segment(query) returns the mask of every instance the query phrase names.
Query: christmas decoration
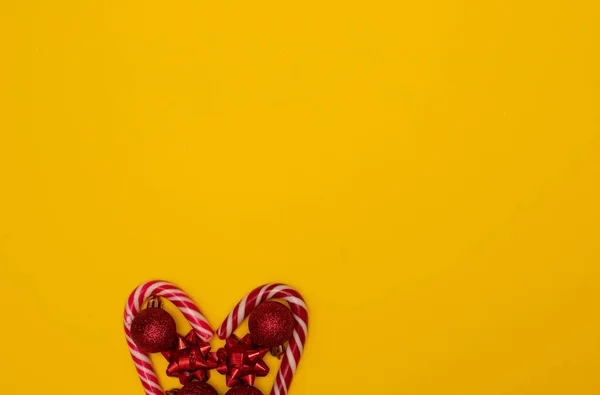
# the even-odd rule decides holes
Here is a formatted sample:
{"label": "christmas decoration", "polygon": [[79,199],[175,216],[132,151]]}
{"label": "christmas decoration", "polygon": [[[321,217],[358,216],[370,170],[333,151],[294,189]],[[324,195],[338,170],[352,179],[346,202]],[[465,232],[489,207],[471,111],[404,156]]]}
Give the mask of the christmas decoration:
{"label": "christmas decoration", "polygon": [[294,327],[294,317],[290,310],[282,304],[274,301],[264,301],[250,314],[248,323],[250,332],[255,343],[270,348],[281,346],[291,338]]}
{"label": "christmas decoration", "polygon": [[225,339],[232,335],[237,328],[252,311],[263,302],[272,299],[281,299],[286,301],[289,305],[295,320],[295,325],[278,373],[270,395],[286,395],[288,392],[302,354],[306,340],[308,327],[308,316],[307,307],[301,295],[294,289],[286,285],[274,283],[265,285],[255,289],[245,296],[235,307],[218,329],[217,333],[220,339]]}
{"label": "christmas decoration", "polygon": [[218,363],[217,371],[222,374],[226,375],[226,382],[227,386],[232,387],[241,384],[253,385],[256,377],[261,377],[266,376],[269,372],[269,368],[262,359],[268,352],[268,348],[258,347],[253,344],[250,335],[247,335],[240,340],[234,334],[226,340],[226,346],[217,351]]}
{"label": "christmas decoration", "polygon": [[232,388],[225,394],[228,395],[262,395],[262,392],[255,387],[245,386],[237,386]]}
{"label": "christmas decoration", "polygon": [[[211,327],[194,302],[178,287],[163,281],[150,281],[137,287],[130,295],[125,308],[124,323],[127,342],[146,395],[165,395],[149,358],[133,340],[139,336],[136,322],[135,337],[132,330],[133,322],[137,316],[147,326],[152,326],[143,320],[149,319],[152,325],[164,318],[153,312],[151,319],[141,314],[141,308],[146,301],[150,302],[147,310],[157,310],[158,297],[166,298],[178,308],[193,328],[185,337],[176,334],[171,348],[163,349],[162,353],[169,363],[166,374],[178,378],[183,385],[181,389],[174,388],[167,391],[166,395],[217,395],[216,390],[204,382],[209,378],[209,370],[213,368],[226,375],[227,384],[234,387],[228,391],[227,395],[258,395],[262,393],[253,385],[256,378],[266,375],[270,369],[262,359],[269,350],[267,346],[260,346],[252,339],[264,337],[261,342],[276,345],[284,356],[269,395],[287,395],[306,341],[308,322],[307,308],[302,296],[291,287],[281,284],[268,284],[257,288],[244,297],[235,307],[218,329],[217,333],[221,339],[226,339],[226,346],[214,353],[210,352],[210,346],[207,342],[214,335]],[[253,319],[253,332],[240,339],[231,335],[254,310],[258,310]],[[288,303],[289,309],[281,303],[271,304],[271,299],[279,299]],[[143,336],[140,345],[147,339]],[[291,336],[287,334],[291,326]]]}
{"label": "christmas decoration", "polygon": [[181,384],[186,384],[195,379],[202,381],[208,380],[209,376],[209,370],[217,367],[217,359],[215,353],[210,353],[211,345],[208,343],[200,340],[196,333],[192,329],[185,338],[177,334],[177,344],[175,348],[171,350],[161,353],[169,362],[167,370],[167,375],[171,377],[178,377]]}
{"label": "christmas decoration", "polygon": [[176,335],[176,324],[171,315],[162,309],[158,299],[154,299],[149,302],[148,308],[142,311],[134,317],[131,327],[131,335],[136,345],[142,350],[146,352],[153,353],[164,351],[173,345]]}
{"label": "christmas decoration", "polygon": [[133,342],[131,331],[131,327],[134,317],[140,313],[141,308],[146,300],[152,297],[162,297],[168,300],[176,306],[182,313],[202,340],[207,341],[211,339],[213,335],[213,331],[210,325],[193,301],[189,298],[187,294],[174,285],[167,282],[154,280],[144,283],[138,286],[130,295],[126,304],[124,314],[124,325],[126,338],[129,349],[138,374],[144,388],[146,395],[164,395],[163,391],[150,360],[148,356]]}
{"label": "christmas decoration", "polygon": [[193,381],[188,384],[184,385],[182,389],[176,395],[218,395],[218,392],[210,385],[204,382],[198,381]]}

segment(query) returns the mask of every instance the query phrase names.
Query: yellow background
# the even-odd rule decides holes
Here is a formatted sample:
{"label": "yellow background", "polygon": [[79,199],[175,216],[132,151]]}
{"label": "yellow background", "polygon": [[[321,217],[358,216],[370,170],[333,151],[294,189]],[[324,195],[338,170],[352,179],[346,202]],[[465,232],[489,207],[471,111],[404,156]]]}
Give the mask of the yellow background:
{"label": "yellow background", "polygon": [[[446,0],[404,1],[233,1],[1,0],[0,7],[1,76],[0,81],[0,326],[2,394],[142,394],[122,333],[122,309],[129,292],[142,281],[158,277],[176,283],[189,292],[216,327],[235,303],[251,288],[271,280],[293,284],[305,295],[310,308],[310,339],[290,394],[487,394],[600,394],[600,243],[599,7],[596,1]],[[212,379],[224,394],[221,375]]]}

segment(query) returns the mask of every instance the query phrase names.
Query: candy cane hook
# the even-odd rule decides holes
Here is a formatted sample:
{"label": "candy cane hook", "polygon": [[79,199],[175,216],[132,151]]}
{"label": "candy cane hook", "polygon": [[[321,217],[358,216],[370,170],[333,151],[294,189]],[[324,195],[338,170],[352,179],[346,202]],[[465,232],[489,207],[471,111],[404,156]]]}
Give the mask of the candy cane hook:
{"label": "candy cane hook", "polygon": [[271,299],[282,299],[288,302],[296,322],[292,337],[290,340],[274,384],[270,393],[272,395],[286,395],[296,370],[297,366],[302,354],[307,335],[308,323],[308,316],[307,307],[303,298],[296,290],[286,285],[274,283],[265,285],[255,289],[243,298],[235,307],[217,331],[219,338],[224,339],[232,335],[235,330],[254,309],[262,302]]}
{"label": "candy cane hook", "polygon": [[127,343],[140,379],[147,395],[164,395],[163,391],[150,360],[148,356],[136,346],[131,337],[131,325],[134,317],[140,312],[144,302],[149,298],[153,296],[161,296],[172,302],[183,314],[197,334],[203,341],[209,341],[213,336],[213,330],[194,302],[189,297],[186,293],[174,285],[164,281],[153,280],[139,285],[130,295],[126,304],[124,314],[124,325]]}

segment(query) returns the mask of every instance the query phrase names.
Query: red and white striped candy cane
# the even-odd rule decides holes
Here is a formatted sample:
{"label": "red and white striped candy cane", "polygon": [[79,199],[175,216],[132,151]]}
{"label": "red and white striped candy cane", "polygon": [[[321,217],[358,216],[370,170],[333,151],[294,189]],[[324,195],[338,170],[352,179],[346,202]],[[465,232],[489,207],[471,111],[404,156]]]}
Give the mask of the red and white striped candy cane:
{"label": "red and white striped candy cane", "polygon": [[274,283],[276,284],[268,284],[257,288],[244,297],[229,315],[217,331],[219,338],[224,339],[230,336],[234,331],[255,308],[262,302],[273,298],[282,299],[288,302],[296,322],[292,337],[289,342],[285,355],[282,361],[281,366],[270,394],[273,395],[286,395],[296,370],[297,366],[302,354],[307,335],[308,323],[308,318],[307,307],[303,298],[296,290],[286,285]]}
{"label": "red and white striped candy cane", "polygon": [[142,384],[147,395],[163,395],[163,391],[161,387],[151,362],[148,356],[136,346],[131,337],[131,324],[135,316],[139,313],[144,302],[151,296],[161,296],[172,302],[184,315],[200,338],[208,342],[213,337],[213,330],[194,302],[189,297],[186,293],[174,285],[164,281],[153,280],[142,284],[135,289],[129,297],[125,307],[124,318],[125,333],[130,352],[132,357]]}

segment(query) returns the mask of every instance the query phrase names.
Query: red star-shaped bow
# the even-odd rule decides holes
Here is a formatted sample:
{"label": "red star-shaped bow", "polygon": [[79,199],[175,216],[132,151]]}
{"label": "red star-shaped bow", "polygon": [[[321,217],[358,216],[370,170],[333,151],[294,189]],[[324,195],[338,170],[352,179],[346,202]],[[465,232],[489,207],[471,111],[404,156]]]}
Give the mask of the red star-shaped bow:
{"label": "red star-shaped bow", "polygon": [[227,386],[232,387],[239,384],[253,385],[256,377],[261,377],[266,376],[269,372],[269,368],[262,359],[269,351],[269,348],[264,348],[254,345],[249,334],[240,339],[233,335],[227,338],[225,346],[217,351],[218,364],[217,371],[222,374],[226,375],[226,382]]}
{"label": "red star-shaped bow", "polygon": [[185,337],[178,335],[177,344],[173,349],[162,353],[169,362],[167,370],[167,375],[173,377],[178,377],[181,384],[186,384],[193,379],[204,381],[208,380],[209,376],[209,370],[217,367],[217,358],[215,354],[210,352],[211,346],[209,343],[200,340],[200,339],[192,329]]}

